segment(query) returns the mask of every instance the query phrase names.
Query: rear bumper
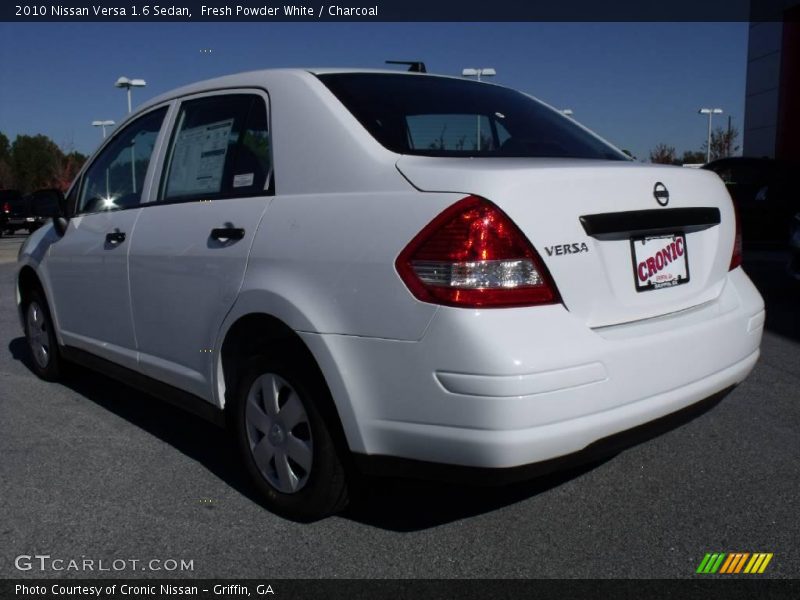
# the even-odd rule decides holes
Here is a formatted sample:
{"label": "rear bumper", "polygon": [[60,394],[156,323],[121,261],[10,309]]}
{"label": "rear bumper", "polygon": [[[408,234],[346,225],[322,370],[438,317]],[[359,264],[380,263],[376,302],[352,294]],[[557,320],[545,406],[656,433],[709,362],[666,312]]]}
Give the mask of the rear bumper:
{"label": "rear bumper", "polygon": [[562,306],[493,310],[440,309],[422,339],[416,343],[356,337],[302,334],[319,361],[336,401],[351,448],[355,453],[482,468],[508,468],[542,462],[582,451],[593,443],[684,409],[742,381],[757,362],[764,320],[763,301],[742,269],[732,271],[720,296],[712,302],[680,313],[619,326],[591,330]]}

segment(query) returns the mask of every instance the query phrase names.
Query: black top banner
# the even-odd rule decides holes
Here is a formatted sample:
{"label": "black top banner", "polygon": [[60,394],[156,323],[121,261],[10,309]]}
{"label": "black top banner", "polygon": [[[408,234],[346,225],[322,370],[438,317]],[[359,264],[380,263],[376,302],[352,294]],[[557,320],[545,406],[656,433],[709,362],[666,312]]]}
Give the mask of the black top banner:
{"label": "black top banner", "polygon": [[146,0],[64,0],[53,2],[14,0],[0,3],[0,20],[26,22],[117,21],[164,22],[170,21],[199,22],[230,21],[426,21],[430,22],[589,21],[607,22],[666,21],[716,22],[723,21],[782,21],[787,8],[798,5],[800,0],[668,0],[661,2],[642,0],[571,0],[566,3],[549,0],[233,0]]}

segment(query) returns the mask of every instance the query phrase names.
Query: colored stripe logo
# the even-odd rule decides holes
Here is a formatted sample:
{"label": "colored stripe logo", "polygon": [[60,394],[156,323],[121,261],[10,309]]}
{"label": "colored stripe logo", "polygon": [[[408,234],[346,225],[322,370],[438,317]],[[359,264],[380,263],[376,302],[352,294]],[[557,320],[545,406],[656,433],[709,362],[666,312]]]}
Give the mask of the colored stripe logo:
{"label": "colored stripe logo", "polygon": [[706,553],[696,571],[699,574],[759,574],[764,573],[767,566],[773,557],[773,553],[748,553]]}

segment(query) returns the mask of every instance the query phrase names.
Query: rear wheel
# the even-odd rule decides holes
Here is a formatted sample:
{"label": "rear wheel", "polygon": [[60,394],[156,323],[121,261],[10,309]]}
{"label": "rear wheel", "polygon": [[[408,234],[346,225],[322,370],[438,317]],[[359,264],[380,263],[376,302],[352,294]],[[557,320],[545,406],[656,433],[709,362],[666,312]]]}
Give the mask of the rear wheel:
{"label": "rear wheel", "polygon": [[238,386],[235,410],[235,429],[238,445],[249,474],[271,510],[286,517],[299,520],[313,520],[338,512],[346,506],[348,497],[345,471],[321,408],[324,403],[330,402],[329,393],[317,370],[300,359],[258,357],[250,362]]}
{"label": "rear wheel", "polygon": [[25,333],[32,356],[32,366],[34,371],[40,378],[50,381],[58,380],[61,376],[63,369],[62,361],[58,349],[57,341],[49,308],[43,296],[37,289],[30,293],[25,309]]}

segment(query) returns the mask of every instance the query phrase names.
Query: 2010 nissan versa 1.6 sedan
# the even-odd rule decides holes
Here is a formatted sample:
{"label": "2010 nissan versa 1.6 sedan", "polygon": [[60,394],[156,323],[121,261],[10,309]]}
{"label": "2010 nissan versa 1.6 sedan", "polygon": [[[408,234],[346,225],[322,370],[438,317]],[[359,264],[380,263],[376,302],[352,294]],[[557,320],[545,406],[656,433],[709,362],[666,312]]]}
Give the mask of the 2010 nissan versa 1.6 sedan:
{"label": "2010 nissan versa 1.6 sedan", "polygon": [[272,511],[303,520],[337,512],[347,503],[350,473],[392,467],[414,476],[435,467],[484,475],[524,472],[700,402],[742,381],[757,361],[764,320],[763,301],[741,267],[740,237],[730,197],[718,176],[707,171],[636,164],[609,144],[540,101],[503,86],[418,73],[330,70],[271,70],[232,75],[184,87],[154,99],[125,121],[86,164],[50,224],[33,233],[20,251],[17,301],[38,376],[55,381],[68,361],[84,363],[232,427],[248,471]]}

